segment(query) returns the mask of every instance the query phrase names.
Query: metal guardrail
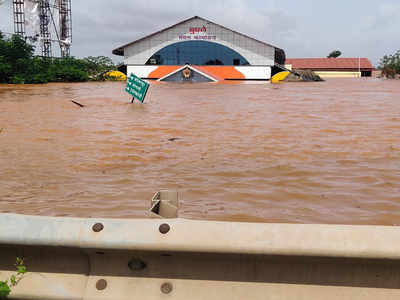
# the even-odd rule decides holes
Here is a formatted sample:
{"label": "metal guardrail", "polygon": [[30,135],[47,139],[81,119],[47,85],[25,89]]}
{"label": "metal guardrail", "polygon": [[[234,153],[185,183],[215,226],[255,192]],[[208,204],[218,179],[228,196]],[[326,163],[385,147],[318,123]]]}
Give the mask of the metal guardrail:
{"label": "metal guardrail", "polygon": [[[0,214],[0,281],[11,275],[16,257],[24,257],[28,271],[10,295],[11,299],[181,299],[264,299],[326,299],[400,299],[400,228],[396,227],[240,223],[186,220],[177,218],[165,219],[83,219]],[[169,205],[176,203],[174,194],[168,194],[167,199]],[[162,195],[156,195],[152,200],[154,208],[158,200],[162,201]]]}

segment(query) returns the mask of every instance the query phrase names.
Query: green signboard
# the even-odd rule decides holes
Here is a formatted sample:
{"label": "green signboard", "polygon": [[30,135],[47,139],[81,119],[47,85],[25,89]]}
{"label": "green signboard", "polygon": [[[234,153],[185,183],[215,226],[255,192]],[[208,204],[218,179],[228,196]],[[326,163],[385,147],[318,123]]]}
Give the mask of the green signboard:
{"label": "green signboard", "polygon": [[143,80],[132,73],[131,73],[129,78],[127,84],[125,91],[141,102],[144,102],[145,97],[149,86],[149,84]]}

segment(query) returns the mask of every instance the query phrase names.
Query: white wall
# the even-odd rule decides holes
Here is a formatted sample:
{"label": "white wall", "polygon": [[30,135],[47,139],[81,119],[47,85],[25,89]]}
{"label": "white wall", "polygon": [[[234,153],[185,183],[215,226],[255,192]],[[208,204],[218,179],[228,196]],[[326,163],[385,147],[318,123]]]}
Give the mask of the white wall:
{"label": "white wall", "polygon": [[269,80],[271,77],[271,67],[255,66],[242,66],[238,67],[234,67],[236,69],[244,75],[246,79],[255,79],[259,80],[260,79],[265,80]]}
{"label": "white wall", "polygon": [[[271,67],[265,66],[235,66],[235,69],[244,75],[245,79],[260,80],[269,80],[271,77]],[[128,77],[132,73],[139,77],[144,78],[149,78],[149,74],[158,68],[158,66],[150,66],[144,65],[140,66],[136,65],[127,65],[127,71]]]}
{"label": "white wall", "polygon": [[159,67],[157,66],[149,66],[145,65],[139,66],[132,66],[128,65],[127,68],[127,74],[128,76],[132,73],[141,78],[148,78],[150,73],[157,69]]}

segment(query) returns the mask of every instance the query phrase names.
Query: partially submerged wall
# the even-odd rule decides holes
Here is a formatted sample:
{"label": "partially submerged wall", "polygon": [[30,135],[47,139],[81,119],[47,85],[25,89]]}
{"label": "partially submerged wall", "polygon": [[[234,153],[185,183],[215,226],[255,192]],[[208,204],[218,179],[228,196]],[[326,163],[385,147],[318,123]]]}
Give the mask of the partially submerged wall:
{"label": "partially submerged wall", "polygon": [[[200,68],[205,71],[209,74],[213,76],[222,80],[269,80],[271,77],[271,67],[267,66],[194,66],[192,67]],[[141,78],[150,79],[159,79],[177,70],[183,66],[135,66],[127,65],[127,73],[128,75],[132,73]]]}
{"label": "partially submerged wall", "polygon": [[342,71],[344,72],[336,71],[315,71],[316,74],[323,78],[360,78],[361,76],[361,72],[355,72],[357,71],[352,72],[348,72]]}

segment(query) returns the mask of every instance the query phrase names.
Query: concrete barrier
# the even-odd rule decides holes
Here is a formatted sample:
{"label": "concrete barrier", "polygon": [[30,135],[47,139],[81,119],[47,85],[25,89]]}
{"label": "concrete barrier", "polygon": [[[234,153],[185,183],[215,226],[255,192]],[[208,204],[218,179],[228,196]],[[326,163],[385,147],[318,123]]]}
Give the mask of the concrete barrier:
{"label": "concrete barrier", "polygon": [[29,271],[11,293],[10,299],[186,299],[219,299],[308,299],[349,299],[400,299],[400,228],[396,227],[237,223],[225,222],[199,221],[179,219],[80,219],[0,214],[0,281],[11,275],[16,257],[24,257]]}

